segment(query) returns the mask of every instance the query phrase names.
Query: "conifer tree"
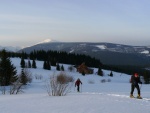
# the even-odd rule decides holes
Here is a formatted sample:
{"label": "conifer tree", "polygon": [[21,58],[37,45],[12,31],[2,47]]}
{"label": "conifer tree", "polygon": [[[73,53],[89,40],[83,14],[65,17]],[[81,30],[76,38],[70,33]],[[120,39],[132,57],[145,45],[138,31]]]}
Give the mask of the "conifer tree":
{"label": "conifer tree", "polygon": [[12,64],[10,59],[7,54],[5,50],[2,50],[1,54],[0,55],[0,60],[1,58],[0,63],[0,85],[3,86],[7,86],[14,82],[18,79],[16,75],[17,71],[15,66]]}
{"label": "conifer tree", "polygon": [[56,70],[60,71],[60,66],[57,62],[56,69]]}
{"label": "conifer tree", "polygon": [[145,84],[149,84],[150,82],[150,75],[149,77],[150,73],[148,70],[145,70],[143,74],[143,76]]}
{"label": "conifer tree", "polygon": [[99,66],[97,74],[101,76],[103,76],[103,72],[100,66]]}
{"label": "conifer tree", "polygon": [[24,85],[26,85],[28,80],[27,81],[27,77],[24,72],[24,68],[22,68],[20,79],[20,82]]}
{"label": "conifer tree", "polygon": [[43,64],[43,69],[47,69],[47,65],[45,60]]}
{"label": "conifer tree", "polygon": [[111,70],[110,75],[112,78],[113,76],[113,74]]}
{"label": "conifer tree", "polygon": [[37,68],[36,65],[36,63],[34,59],[33,58],[32,64],[32,68]]}
{"label": "conifer tree", "polygon": [[20,66],[21,64],[21,68],[25,68],[25,61],[23,57],[21,59]]}
{"label": "conifer tree", "polygon": [[85,72],[83,71],[82,70],[82,75],[85,76]]}
{"label": "conifer tree", "polygon": [[52,66],[56,66],[56,59],[55,58],[51,58],[51,60],[50,61]]}
{"label": "conifer tree", "polygon": [[47,61],[47,69],[50,70],[51,70],[51,65],[49,61]]}
{"label": "conifer tree", "polygon": [[61,69],[61,71],[64,71],[64,66],[62,64]]}

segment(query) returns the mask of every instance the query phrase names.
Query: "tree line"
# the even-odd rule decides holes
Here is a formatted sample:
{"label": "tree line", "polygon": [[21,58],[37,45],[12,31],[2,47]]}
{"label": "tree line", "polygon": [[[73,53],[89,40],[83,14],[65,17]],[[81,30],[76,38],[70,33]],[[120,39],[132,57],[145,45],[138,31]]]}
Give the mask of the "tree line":
{"label": "tree line", "polygon": [[[29,59],[33,60],[33,62],[35,62],[35,60],[44,61],[43,68],[46,69],[50,70],[51,67],[49,66],[56,66],[58,69],[59,71],[59,63],[70,64],[75,66],[79,65],[84,62],[89,67],[94,67],[99,69],[101,71],[97,72],[101,74],[98,75],[102,75],[101,69],[104,69],[113,71],[123,73],[129,74],[131,75],[135,73],[136,72],[140,74],[140,75],[144,77],[145,83],[150,83],[150,71],[145,69],[144,67],[136,66],[130,66],[124,65],[126,66],[118,65],[106,65],[101,63],[101,61],[95,58],[93,58],[87,55],[81,54],[70,53],[58,51],[54,51],[48,50],[50,51],[39,50],[35,51],[35,50],[28,54],[24,52],[18,53],[12,52],[8,52],[8,56],[11,57],[19,57],[23,59]],[[35,63],[32,63],[32,68],[33,64],[36,66],[36,64]],[[62,69],[63,71],[63,67],[61,67]]]}
{"label": "tree line", "polygon": [[28,54],[24,52],[18,53],[12,52],[8,52],[9,57],[18,57],[26,59],[30,58],[32,60],[46,61],[50,61],[52,66],[56,66],[57,63],[61,63],[75,65],[79,65],[84,62],[85,62],[86,65],[90,67],[95,67],[97,68],[102,65],[101,61],[93,57],[93,58],[87,55],[81,54],[70,53],[57,51],[53,51],[49,50],[50,51],[39,50],[35,51],[35,50],[33,51]]}

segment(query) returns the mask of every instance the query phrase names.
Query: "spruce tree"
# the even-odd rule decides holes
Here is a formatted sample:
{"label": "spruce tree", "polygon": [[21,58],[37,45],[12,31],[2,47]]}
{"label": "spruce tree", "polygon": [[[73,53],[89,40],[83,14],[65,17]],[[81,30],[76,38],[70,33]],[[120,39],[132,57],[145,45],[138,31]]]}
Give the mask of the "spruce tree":
{"label": "spruce tree", "polygon": [[61,69],[61,71],[64,71],[64,66],[62,64]]}
{"label": "spruce tree", "polygon": [[45,60],[43,64],[43,69],[47,69],[47,64]]}
{"label": "spruce tree", "polygon": [[113,76],[113,74],[111,70],[110,75],[112,78]]}
{"label": "spruce tree", "polygon": [[32,64],[32,68],[36,68],[36,63],[34,59],[33,58]]}
{"label": "spruce tree", "polygon": [[47,69],[50,70],[51,70],[51,66],[49,61],[47,61]]}
{"label": "spruce tree", "polygon": [[27,81],[27,77],[24,72],[24,68],[22,68],[20,79],[20,82],[24,85],[26,85],[28,80]]}
{"label": "spruce tree", "polygon": [[7,54],[5,50],[2,50],[1,54],[0,55],[0,60],[1,58],[0,63],[0,85],[3,86],[7,86],[14,82],[18,79],[16,75],[17,71],[15,66],[12,64],[10,59]]}
{"label": "spruce tree", "polygon": [[83,71],[82,70],[82,75],[85,76],[85,72]]}
{"label": "spruce tree", "polygon": [[56,70],[60,71],[60,66],[57,62],[56,69]]}
{"label": "spruce tree", "polygon": [[23,57],[21,59],[20,66],[21,64],[21,68],[25,68],[25,61]]}
{"label": "spruce tree", "polygon": [[51,60],[50,61],[52,66],[56,66],[56,58],[51,58]]}
{"label": "spruce tree", "polygon": [[145,70],[143,74],[143,76],[145,84],[149,84],[150,82],[150,75],[149,77],[150,73],[148,70]]}
{"label": "spruce tree", "polygon": [[99,66],[97,74],[101,76],[103,76],[103,72],[100,66]]}

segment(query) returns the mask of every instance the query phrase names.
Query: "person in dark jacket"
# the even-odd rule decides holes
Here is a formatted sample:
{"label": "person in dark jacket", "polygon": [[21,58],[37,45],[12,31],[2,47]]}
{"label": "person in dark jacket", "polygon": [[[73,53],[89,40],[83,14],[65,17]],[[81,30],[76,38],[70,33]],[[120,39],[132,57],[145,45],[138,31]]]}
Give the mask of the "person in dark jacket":
{"label": "person in dark jacket", "polygon": [[80,92],[80,84],[82,84],[82,83],[79,78],[78,78],[75,83],[75,88],[77,85],[77,91]]}
{"label": "person in dark jacket", "polygon": [[131,82],[130,80],[131,84],[131,90],[130,97],[133,98],[134,98],[133,94],[135,87],[137,90],[138,94],[137,98],[142,98],[140,94],[140,89],[138,84],[142,84],[141,80],[140,82],[140,78],[138,74],[139,73],[135,73],[135,74],[131,76]]}

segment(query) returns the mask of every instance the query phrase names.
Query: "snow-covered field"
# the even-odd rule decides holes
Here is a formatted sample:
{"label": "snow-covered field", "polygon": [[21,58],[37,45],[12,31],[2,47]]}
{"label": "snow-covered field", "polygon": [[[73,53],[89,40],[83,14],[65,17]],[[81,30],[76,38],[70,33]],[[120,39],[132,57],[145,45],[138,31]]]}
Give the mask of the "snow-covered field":
{"label": "snow-covered field", "polygon": [[[65,96],[48,96],[45,87],[46,80],[50,77],[49,76],[59,72],[55,71],[57,70],[53,66],[51,71],[47,70],[43,70],[43,62],[39,61],[36,61],[37,69],[30,69],[31,73],[32,71],[33,80],[31,84],[27,85],[26,89],[24,89],[24,93],[16,95],[8,95],[10,94],[2,95],[0,93],[0,113],[150,113],[150,85],[144,85],[146,84],[140,85],[141,89],[141,94],[143,98],[144,99],[133,99],[129,98],[130,90],[130,82],[129,84],[130,75],[122,74],[113,72],[114,77],[110,77],[106,76],[111,72],[104,70],[104,72],[105,76],[103,77],[98,76],[94,74],[93,75],[89,75],[83,76],[80,74],[76,72],[71,72],[67,71],[68,67],[68,65],[64,65],[67,74],[74,77],[75,79],[80,78],[82,82],[81,91],[80,93],[76,92],[76,90],[74,86],[72,88],[70,93],[69,93]],[[19,74],[21,70],[20,66],[20,62],[21,60],[17,58],[12,58],[12,62],[17,68]],[[40,75],[44,78],[38,80],[34,77],[38,75]],[[105,81],[111,80],[111,82],[107,82],[103,83],[100,81],[103,79],[107,80]],[[136,88],[134,92],[134,93],[135,97],[137,94]],[[98,69],[94,69],[95,73]]]}

